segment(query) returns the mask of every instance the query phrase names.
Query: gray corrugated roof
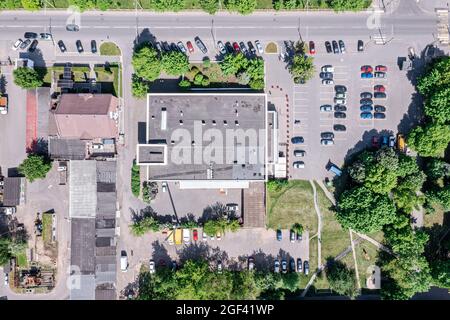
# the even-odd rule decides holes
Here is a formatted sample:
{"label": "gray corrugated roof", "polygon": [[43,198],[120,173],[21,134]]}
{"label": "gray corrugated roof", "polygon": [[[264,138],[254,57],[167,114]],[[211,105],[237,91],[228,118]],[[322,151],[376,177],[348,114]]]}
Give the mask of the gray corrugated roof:
{"label": "gray corrugated roof", "polygon": [[77,160],[81,160],[85,159],[86,155],[86,142],[82,141],[78,139],[69,139],[49,138],[49,152],[52,159]]}
{"label": "gray corrugated roof", "polygon": [[94,300],[96,295],[95,296],[96,290],[95,277],[92,273],[92,275],[80,275],[79,278],[79,286],[76,285],[72,285],[70,289],[70,300]]}
{"label": "gray corrugated roof", "polygon": [[81,217],[79,218],[95,217],[97,208],[96,177],[96,161],[71,161],[69,178],[70,182],[70,189],[69,213],[70,217]]}
{"label": "gray corrugated roof", "polygon": [[116,182],[116,161],[98,161],[97,164],[97,182],[100,183],[111,183],[115,184]]}
{"label": "gray corrugated roof", "polygon": [[73,218],[75,219],[71,219],[71,265],[77,266],[82,274],[93,274],[95,270],[95,219]]}
{"label": "gray corrugated roof", "polygon": [[101,289],[97,288],[95,291],[95,299],[98,300],[114,300],[117,298],[116,295],[116,291],[114,288],[108,289]]}
{"label": "gray corrugated roof", "polygon": [[3,206],[16,206],[20,204],[20,197],[21,179],[23,178],[17,177],[5,177],[4,180]]}
{"label": "gray corrugated roof", "polygon": [[37,120],[37,138],[47,139],[49,135],[49,120],[50,112],[49,114],[50,106],[50,88],[46,87],[37,88],[38,115]]}
{"label": "gray corrugated roof", "polygon": [[108,229],[96,229],[96,233],[97,237],[114,237],[115,235],[115,228],[110,228]]}

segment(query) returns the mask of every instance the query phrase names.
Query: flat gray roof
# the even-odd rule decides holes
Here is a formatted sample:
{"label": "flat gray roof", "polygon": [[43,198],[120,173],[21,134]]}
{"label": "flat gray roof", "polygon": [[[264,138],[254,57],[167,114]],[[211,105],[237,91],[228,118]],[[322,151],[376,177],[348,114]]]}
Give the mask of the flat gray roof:
{"label": "flat gray roof", "polygon": [[[163,165],[150,165],[148,179],[153,180],[265,180],[266,142],[266,120],[267,110],[265,94],[226,94],[216,93],[206,94],[195,93],[191,94],[166,94],[162,95],[148,94],[147,143],[153,145],[148,148],[138,148],[139,164],[161,162],[161,149],[153,146],[158,144],[167,146],[167,163]],[[200,161],[194,161],[194,153],[202,155]],[[205,149],[208,145],[217,151]],[[180,157],[189,161],[180,161]],[[223,142],[215,136],[220,136]]]}
{"label": "flat gray roof", "polygon": [[96,293],[95,284],[95,278],[94,274],[90,275],[83,275],[79,276],[79,287],[77,286],[71,286],[70,293],[70,300],[95,300]]}
{"label": "flat gray roof", "polygon": [[96,185],[97,181],[96,172],[96,161],[85,160],[81,161],[76,160],[70,162],[70,172],[69,177],[70,183],[69,192],[70,196],[69,205],[69,214],[71,218],[75,217],[82,218],[95,218],[97,206],[97,190]]}
{"label": "flat gray roof", "polygon": [[153,164],[160,163],[158,164],[163,164],[164,162],[164,157],[165,149],[163,145],[159,146],[149,145],[141,145],[138,149],[138,153],[139,161],[140,163]]}
{"label": "flat gray roof", "polygon": [[73,218],[71,221],[71,266],[78,266],[81,274],[94,274],[95,270],[95,239],[96,235],[95,228],[95,219]]}
{"label": "flat gray roof", "polygon": [[49,140],[49,151],[51,159],[76,160],[82,160],[86,158],[86,142],[78,139],[63,139],[52,137]]}

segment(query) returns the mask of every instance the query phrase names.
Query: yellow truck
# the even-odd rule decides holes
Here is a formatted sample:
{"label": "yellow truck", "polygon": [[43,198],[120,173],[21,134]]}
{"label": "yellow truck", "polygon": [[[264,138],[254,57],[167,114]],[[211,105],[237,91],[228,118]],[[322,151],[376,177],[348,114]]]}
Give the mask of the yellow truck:
{"label": "yellow truck", "polygon": [[182,243],[182,229],[178,228],[174,230],[174,234],[175,234],[174,238],[175,245],[181,245]]}
{"label": "yellow truck", "polygon": [[398,134],[397,137],[397,146],[400,152],[405,152],[406,149],[406,145],[404,136],[402,134]]}

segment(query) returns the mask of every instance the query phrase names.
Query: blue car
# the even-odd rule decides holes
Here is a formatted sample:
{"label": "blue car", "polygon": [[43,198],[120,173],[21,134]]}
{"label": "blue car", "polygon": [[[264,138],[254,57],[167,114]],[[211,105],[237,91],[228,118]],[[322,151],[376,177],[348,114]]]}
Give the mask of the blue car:
{"label": "blue car", "polygon": [[278,241],[281,241],[282,239],[282,233],[280,229],[278,229],[276,235]]}
{"label": "blue car", "polygon": [[382,146],[388,146],[389,142],[389,140],[388,136],[382,136],[381,143]]}
{"label": "blue car", "polygon": [[295,136],[297,137],[293,137],[291,140],[292,143],[295,144],[300,144],[304,143],[304,139],[303,137]]}
{"label": "blue car", "polygon": [[360,111],[365,112],[371,112],[373,109],[374,108],[370,105],[361,105],[360,107]]}
{"label": "blue car", "polygon": [[373,117],[371,113],[369,112],[364,112],[360,114],[360,118],[363,119],[372,119]]}
{"label": "blue car", "polygon": [[361,78],[373,78],[373,73],[367,72],[363,73],[361,73]]}

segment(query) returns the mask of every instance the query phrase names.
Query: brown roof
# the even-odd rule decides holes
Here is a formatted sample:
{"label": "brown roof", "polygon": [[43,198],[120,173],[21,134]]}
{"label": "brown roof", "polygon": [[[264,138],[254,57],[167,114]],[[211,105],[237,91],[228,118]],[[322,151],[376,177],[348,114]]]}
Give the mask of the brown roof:
{"label": "brown roof", "polygon": [[116,123],[110,116],[110,112],[117,112],[118,102],[117,98],[109,94],[63,94],[55,111],[54,116],[56,123],[59,136],[65,138],[94,139],[92,138],[113,138],[117,137],[118,131]]}
{"label": "brown roof", "polygon": [[265,227],[266,208],[265,205],[265,182],[252,182],[249,184],[249,188],[243,189],[243,217],[244,227],[253,228],[261,228]]}

